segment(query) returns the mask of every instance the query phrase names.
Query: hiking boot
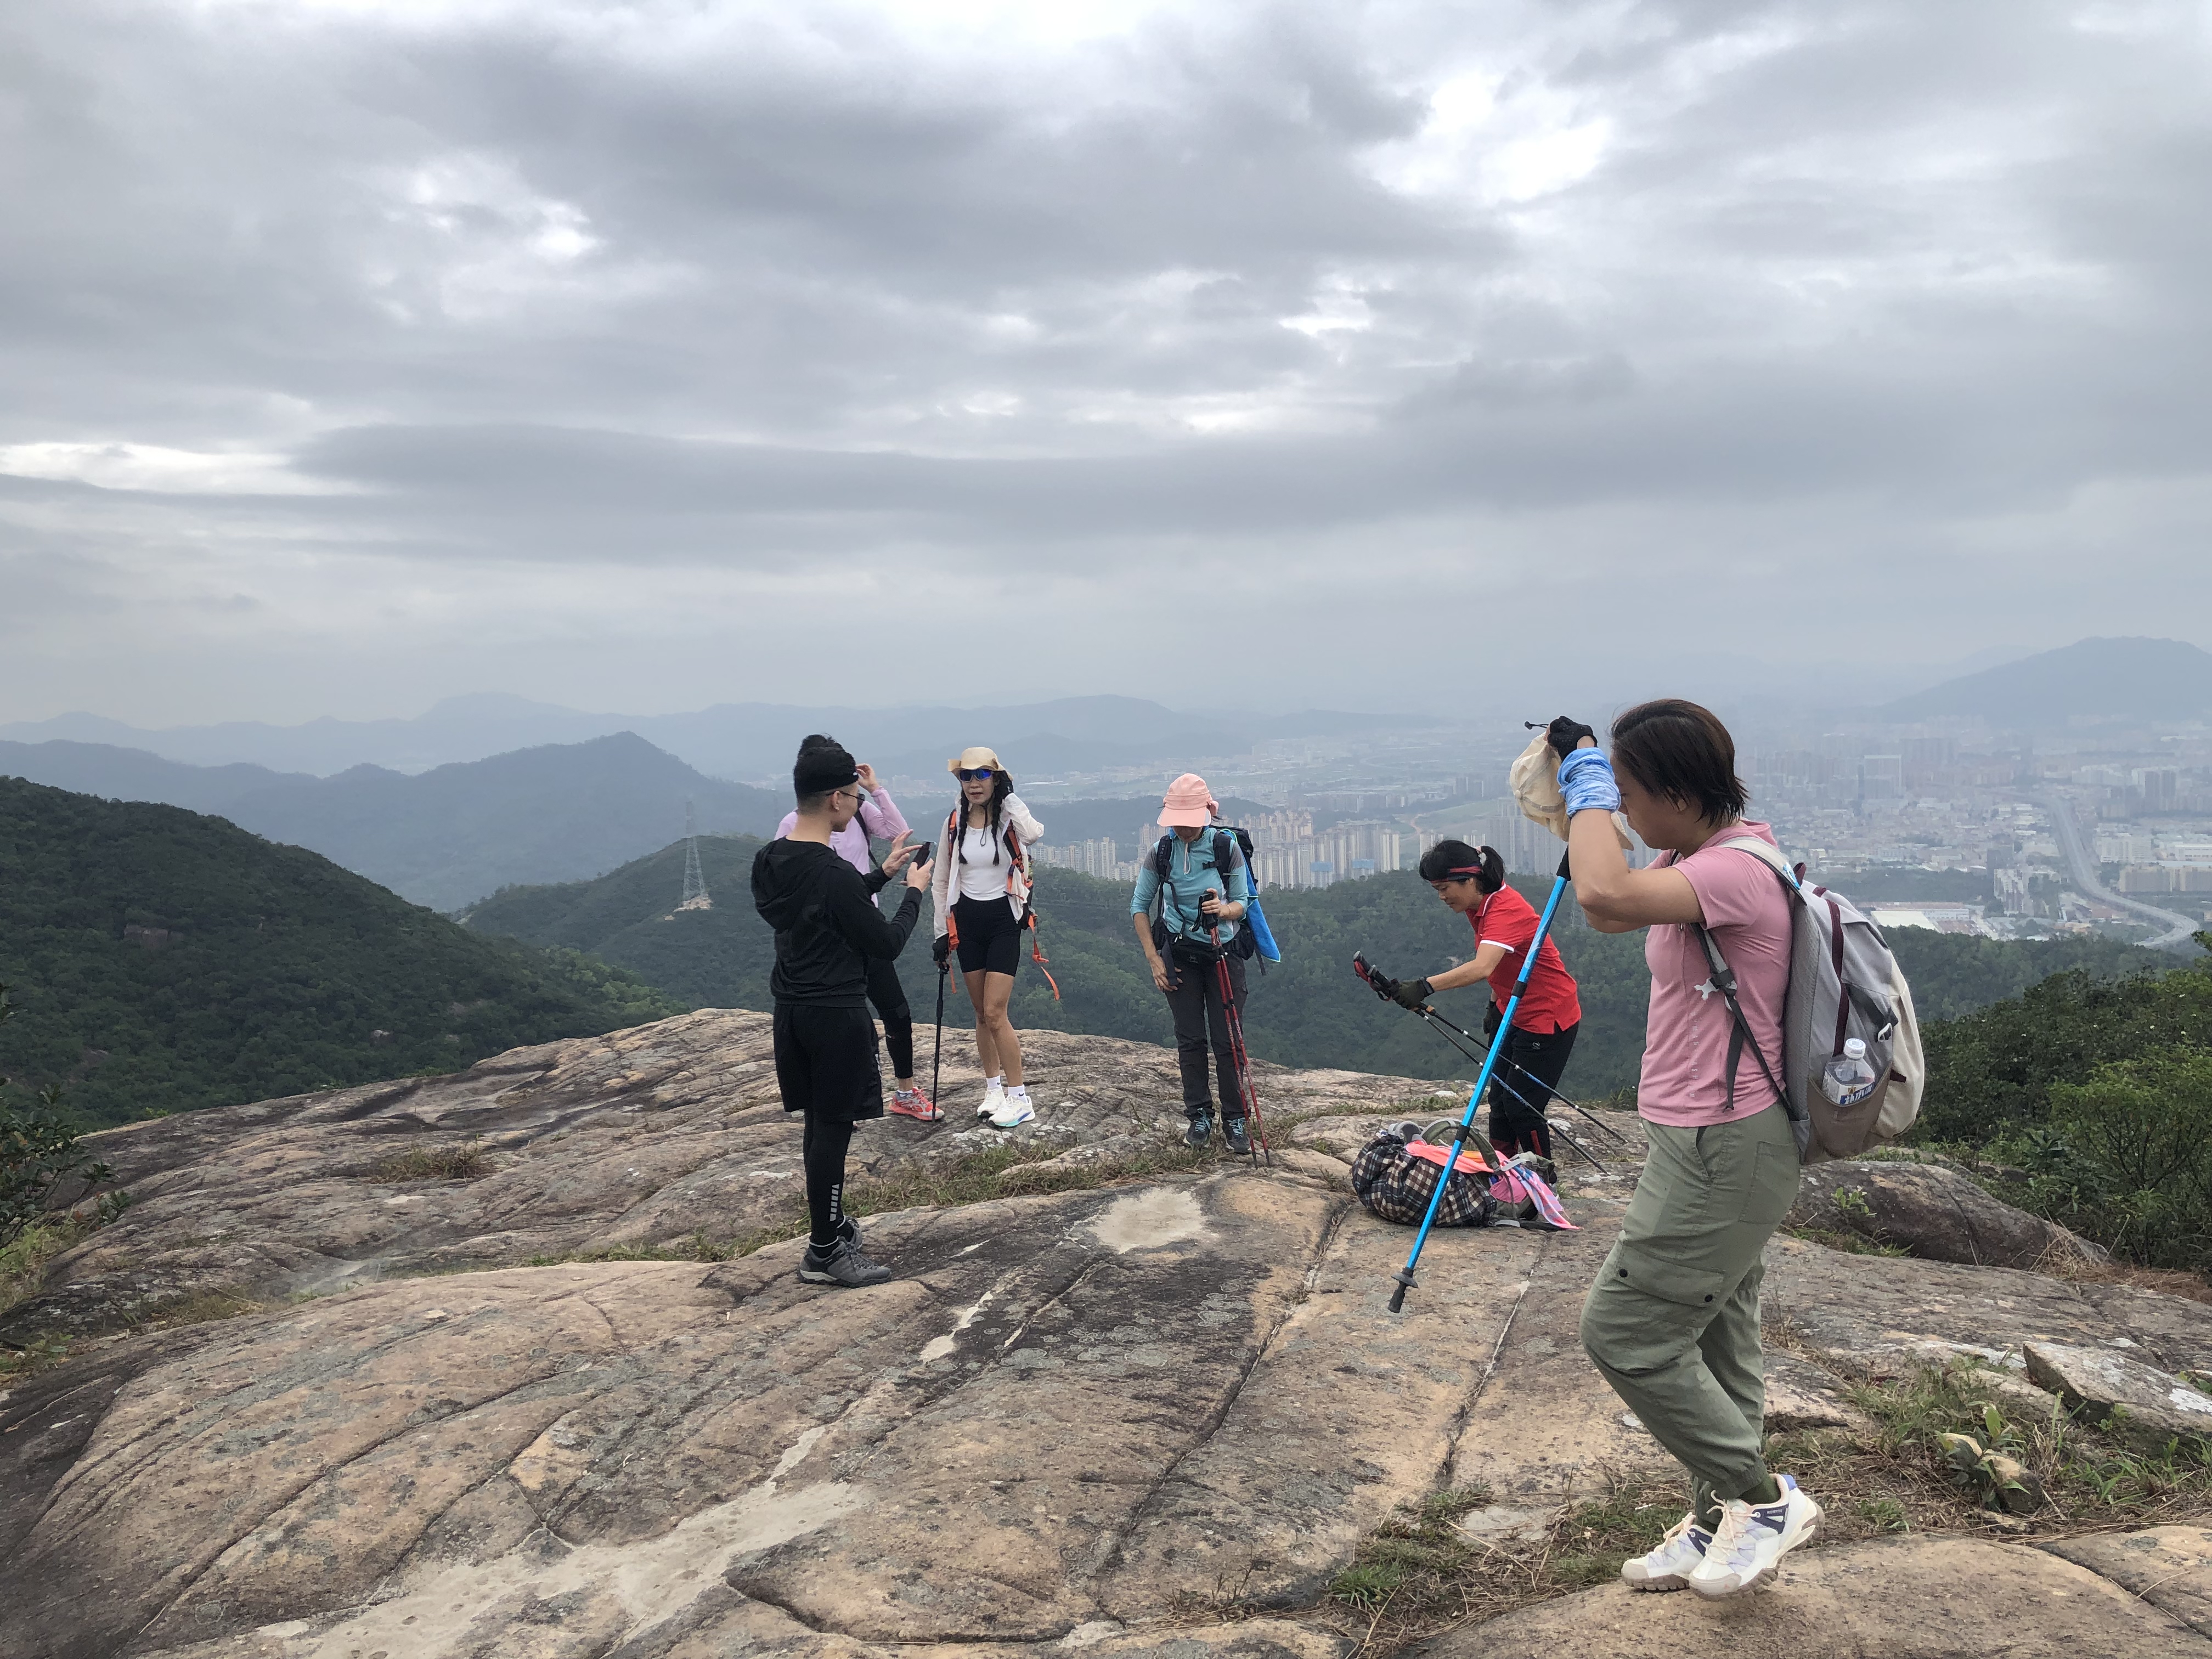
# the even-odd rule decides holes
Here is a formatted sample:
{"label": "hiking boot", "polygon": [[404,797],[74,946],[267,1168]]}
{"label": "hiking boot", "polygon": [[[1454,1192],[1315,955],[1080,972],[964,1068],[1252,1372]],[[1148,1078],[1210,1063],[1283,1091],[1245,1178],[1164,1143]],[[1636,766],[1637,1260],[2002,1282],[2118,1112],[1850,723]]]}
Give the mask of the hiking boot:
{"label": "hiking boot", "polygon": [[1224,1117],[1222,1127],[1226,1147],[1231,1154],[1240,1157],[1249,1156],[1253,1149],[1248,1129],[1247,1119],[1241,1115]]}
{"label": "hiking boot", "polygon": [[1036,1115],[1033,1103],[1024,1090],[1007,1090],[1000,1096],[998,1106],[990,1115],[989,1121],[996,1128],[1008,1130],[1034,1120]]}
{"label": "hiking boot", "polygon": [[868,1258],[860,1248],[856,1226],[852,1238],[842,1237],[826,1251],[821,1251],[810,1242],[802,1257],[799,1275],[805,1281],[854,1289],[885,1282],[892,1277],[890,1269]]}
{"label": "hiking boot", "polygon": [[917,1086],[908,1089],[896,1089],[889,1104],[890,1112],[927,1122],[941,1122],[944,1115],[939,1108]]}
{"label": "hiking boot", "polygon": [[978,1119],[990,1118],[1003,1107],[1005,1099],[1005,1086],[1001,1079],[987,1079],[984,1096],[975,1114]]}
{"label": "hiking boot", "polygon": [[1782,1497],[1774,1504],[1755,1505],[1742,1498],[1724,1503],[1721,1524],[1701,1561],[1688,1577],[1689,1587],[1706,1598],[1718,1599],[1749,1591],[1774,1578],[1781,1557],[1813,1536],[1822,1512],[1787,1474],[1775,1475]]}
{"label": "hiking boot", "polygon": [[1691,1573],[1701,1564],[1714,1536],[1689,1513],[1666,1534],[1660,1545],[1643,1556],[1623,1563],[1620,1577],[1633,1591],[1673,1591],[1687,1585]]}
{"label": "hiking boot", "polygon": [[1194,1149],[1202,1149],[1209,1145],[1212,1128],[1212,1119],[1209,1113],[1201,1113],[1191,1117],[1186,1136],[1186,1146]]}

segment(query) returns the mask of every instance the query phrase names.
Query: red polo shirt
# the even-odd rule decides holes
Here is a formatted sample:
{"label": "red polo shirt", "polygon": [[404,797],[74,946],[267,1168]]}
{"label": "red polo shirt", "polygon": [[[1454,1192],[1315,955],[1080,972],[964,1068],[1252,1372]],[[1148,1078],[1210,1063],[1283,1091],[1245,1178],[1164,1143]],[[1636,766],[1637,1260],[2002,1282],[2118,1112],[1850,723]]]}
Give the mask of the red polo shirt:
{"label": "red polo shirt", "polygon": [[[1502,1009],[1510,999],[1540,921],[1537,911],[1509,884],[1486,897],[1474,911],[1467,913],[1479,944],[1502,944],[1508,953],[1488,978],[1494,1001]],[[1581,1016],[1577,985],[1552,938],[1544,939],[1523,1000],[1515,1015],[1515,1028],[1547,1035],[1579,1023]]]}

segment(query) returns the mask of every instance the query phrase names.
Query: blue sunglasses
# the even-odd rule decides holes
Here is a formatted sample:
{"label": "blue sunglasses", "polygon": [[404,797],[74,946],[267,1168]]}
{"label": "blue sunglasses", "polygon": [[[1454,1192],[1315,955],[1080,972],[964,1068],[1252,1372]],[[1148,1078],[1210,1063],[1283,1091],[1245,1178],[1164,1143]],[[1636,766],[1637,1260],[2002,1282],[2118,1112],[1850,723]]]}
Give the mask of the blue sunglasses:
{"label": "blue sunglasses", "polygon": [[995,775],[993,769],[986,767],[969,769],[957,769],[955,775],[960,781],[989,781]]}

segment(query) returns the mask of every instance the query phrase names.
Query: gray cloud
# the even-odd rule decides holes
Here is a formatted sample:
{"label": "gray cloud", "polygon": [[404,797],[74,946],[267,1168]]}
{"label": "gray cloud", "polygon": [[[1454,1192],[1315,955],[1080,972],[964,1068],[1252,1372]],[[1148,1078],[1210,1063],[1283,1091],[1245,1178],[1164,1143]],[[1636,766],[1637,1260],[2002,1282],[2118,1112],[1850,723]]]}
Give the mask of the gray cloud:
{"label": "gray cloud", "polygon": [[[989,17],[859,4],[422,3],[388,8],[96,1],[1,16],[0,577],[7,595],[0,713],[85,706],[141,719],[392,713],[484,684],[631,708],[774,693],[829,611],[866,630],[960,629],[959,571],[992,572],[1032,646],[1037,691],[1161,690],[1186,653],[1151,624],[1162,580],[1240,580],[1277,645],[1250,669],[1254,696],[1340,696],[1376,651],[1448,667],[1485,607],[1572,599],[1572,633],[1485,641],[1490,661],[1561,673],[1663,672],[1698,630],[1758,629],[1773,586],[1847,588],[1883,615],[1877,648],[1901,663],[2133,628],[2145,583],[2158,585],[2164,630],[2212,641],[2212,586],[2189,559],[2212,525],[2208,468],[2208,31],[2193,5],[1837,0],[1837,3],[1178,5],[1099,24],[1012,7]],[[881,700],[930,693],[893,672]]]}

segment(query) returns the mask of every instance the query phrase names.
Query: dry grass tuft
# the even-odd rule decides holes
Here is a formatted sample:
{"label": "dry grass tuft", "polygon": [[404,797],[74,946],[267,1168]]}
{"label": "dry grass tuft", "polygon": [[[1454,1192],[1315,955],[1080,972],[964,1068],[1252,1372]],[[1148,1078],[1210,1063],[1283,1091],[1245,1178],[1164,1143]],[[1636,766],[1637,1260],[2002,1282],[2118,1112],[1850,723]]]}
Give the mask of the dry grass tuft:
{"label": "dry grass tuft", "polygon": [[484,1149],[473,1140],[427,1147],[417,1147],[384,1158],[373,1168],[373,1179],[387,1183],[420,1181],[463,1181],[480,1178],[493,1172],[497,1166]]}
{"label": "dry grass tuft", "polygon": [[2212,1285],[2203,1273],[2139,1266],[2119,1260],[2094,1261],[2063,1247],[2051,1249],[2034,1267],[2037,1273],[2075,1285],[2122,1285],[2212,1305]]}

